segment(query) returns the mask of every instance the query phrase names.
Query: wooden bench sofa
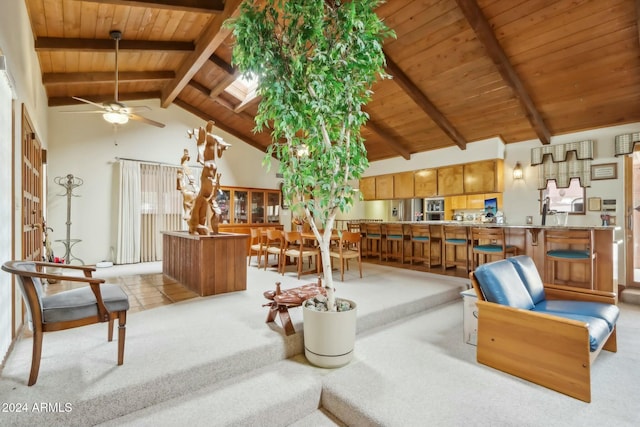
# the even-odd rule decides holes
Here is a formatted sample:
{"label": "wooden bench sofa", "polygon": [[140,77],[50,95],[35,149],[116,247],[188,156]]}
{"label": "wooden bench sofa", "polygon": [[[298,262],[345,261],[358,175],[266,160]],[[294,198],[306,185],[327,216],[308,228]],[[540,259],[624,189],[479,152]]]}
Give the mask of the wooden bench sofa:
{"label": "wooden bench sofa", "polygon": [[616,294],[612,293],[543,283],[531,258],[527,256],[518,256],[482,265],[469,275],[478,298],[478,327],[477,358],[478,362],[587,402],[591,401],[590,373],[592,364],[601,350],[617,352],[616,324],[619,314]]}

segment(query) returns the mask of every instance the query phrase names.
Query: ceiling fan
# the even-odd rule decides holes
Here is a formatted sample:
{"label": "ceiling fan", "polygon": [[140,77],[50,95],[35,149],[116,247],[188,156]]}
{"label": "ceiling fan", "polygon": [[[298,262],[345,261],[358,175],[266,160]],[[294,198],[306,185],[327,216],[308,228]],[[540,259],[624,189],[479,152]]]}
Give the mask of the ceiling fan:
{"label": "ceiling fan", "polygon": [[138,121],[158,127],[163,128],[165,124],[141,116],[137,113],[141,111],[148,111],[151,109],[146,106],[140,106],[128,107],[124,104],[118,101],[118,64],[119,42],[123,36],[120,30],[112,30],[109,35],[115,42],[115,87],[114,100],[101,103],[94,102],[86,99],[74,96],[73,99],[98,107],[101,110],[85,111],[81,113],[101,113],[105,121],[115,125],[119,125],[126,124],[130,119]]}

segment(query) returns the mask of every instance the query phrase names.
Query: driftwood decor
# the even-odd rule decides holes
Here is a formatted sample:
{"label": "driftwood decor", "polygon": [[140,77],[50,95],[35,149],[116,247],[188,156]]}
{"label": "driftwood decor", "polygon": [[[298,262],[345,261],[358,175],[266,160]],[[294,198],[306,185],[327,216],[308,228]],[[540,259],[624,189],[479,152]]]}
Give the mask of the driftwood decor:
{"label": "driftwood decor", "polygon": [[181,161],[182,168],[178,171],[177,188],[183,194],[183,216],[188,225],[189,233],[202,235],[217,234],[221,215],[221,210],[216,199],[220,189],[220,180],[221,174],[217,170],[216,159],[220,158],[225,150],[231,146],[220,137],[211,133],[214,122],[209,120],[205,126],[188,131],[189,138],[195,137],[197,142],[197,162],[203,166],[199,187],[197,185],[192,172],[187,163],[190,158],[188,149],[185,149]]}

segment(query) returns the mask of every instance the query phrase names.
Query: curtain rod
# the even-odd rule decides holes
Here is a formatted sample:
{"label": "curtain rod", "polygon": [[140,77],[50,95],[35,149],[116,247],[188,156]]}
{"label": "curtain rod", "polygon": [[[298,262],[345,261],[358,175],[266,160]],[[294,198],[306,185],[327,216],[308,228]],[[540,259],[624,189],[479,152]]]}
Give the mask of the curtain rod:
{"label": "curtain rod", "polygon": [[[163,162],[145,160],[129,158],[119,157],[115,157],[116,161],[125,160],[129,161],[133,161],[141,163],[151,164],[158,165],[164,165],[168,166],[177,167],[179,168],[183,166],[182,165]],[[195,165],[190,165],[190,167],[197,167],[201,166],[197,164]]]}

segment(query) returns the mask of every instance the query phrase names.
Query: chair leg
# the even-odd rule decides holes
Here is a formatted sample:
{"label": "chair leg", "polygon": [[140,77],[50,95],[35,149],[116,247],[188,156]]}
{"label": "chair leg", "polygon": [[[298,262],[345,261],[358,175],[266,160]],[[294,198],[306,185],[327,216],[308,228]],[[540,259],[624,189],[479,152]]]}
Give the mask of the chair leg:
{"label": "chair leg", "polygon": [[122,311],[118,313],[118,365],[123,365],[125,343],[126,327],[126,311]]}
{"label": "chair leg", "polygon": [[107,336],[108,342],[111,342],[113,339],[114,322],[114,318],[110,315],[108,323],[108,338]]}
{"label": "chair leg", "polygon": [[35,384],[38,376],[41,357],[43,334],[43,332],[40,327],[34,325],[33,337],[32,360],[31,369],[28,384],[29,387]]}

